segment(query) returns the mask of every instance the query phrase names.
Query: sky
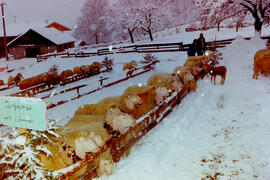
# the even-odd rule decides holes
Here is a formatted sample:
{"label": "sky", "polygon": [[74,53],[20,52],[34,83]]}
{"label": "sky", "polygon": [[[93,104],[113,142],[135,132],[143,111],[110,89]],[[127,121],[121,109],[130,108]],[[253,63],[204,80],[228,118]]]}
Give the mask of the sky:
{"label": "sky", "polygon": [[[5,11],[6,23],[7,25],[15,22],[17,23],[28,22],[26,23],[35,22],[45,22],[45,20],[56,21],[71,28],[76,25],[77,18],[81,15],[81,9],[83,5],[85,0],[1,0],[0,2],[6,2]],[[1,21],[1,27],[2,25],[2,19]]]}

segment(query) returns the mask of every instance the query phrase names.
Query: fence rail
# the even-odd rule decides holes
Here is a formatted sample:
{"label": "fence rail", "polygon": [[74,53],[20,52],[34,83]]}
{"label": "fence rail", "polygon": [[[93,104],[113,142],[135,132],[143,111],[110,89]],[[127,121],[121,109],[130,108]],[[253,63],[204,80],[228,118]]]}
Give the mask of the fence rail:
{"label": "fence rail", "polygon": [[[73,53],[58,53],[43,55],[38,55],[37,58],[37,62],[40,62],[49,58],[49,57],[53,57],[60,56],[63,58],[76,57],[85,57],[98,56],[111,54],[122,53],[151,53],[166,52],[187,51],[191,44],[184,44],[181,42],[177,42],[179,43],[165,43],[147,44],[135,45],[119,47],[98,49],[97,52],[82,52],[84,51]],[[215,50],[218,48],[222,48],[229,44],[233,43],[232,42],[235,38],[231,39],[230,39],[215,41],[211,41],[206,43],[208,49],[211,50]],[[262,37],[262,39],[270,39],[270,37]],[[247,39],[251,39],[249,38],[244,38]]]}

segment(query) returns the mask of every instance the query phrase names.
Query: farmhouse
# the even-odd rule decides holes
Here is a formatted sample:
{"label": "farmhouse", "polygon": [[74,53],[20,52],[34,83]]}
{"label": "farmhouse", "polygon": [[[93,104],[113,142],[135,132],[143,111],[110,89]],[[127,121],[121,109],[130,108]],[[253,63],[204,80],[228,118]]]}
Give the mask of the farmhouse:
{"label": "farmhouse", "polygon": [[[25,33],[26,32],[30,29],[34,29],[45,28],[55,29],[59,31],[69,33],[70,35],[71,29],[63,25],[56,22],[49,22],[47,19],[45,22],[41,22],[25,23],[7,24],[6,27],[6,39],[8,44],[20,35]],[[2,29],[0,29],[0,57],[5,57],[4,38],[4,34]]]}
{"label": "farmhouse", "polygon": [[9,54],[13,55],[15,59],[18,59],[28,57],[35,57],[39,55],[45,54],[57,51],[58,52],[64,51],[65,49],[72,48],[74,47],[75,39],[72,37],[67,33],[61,32],[54,28],[50,28],[43,27],[39,28],[31,28],[29,29],[24,33],[18,36],[10,42],[8,44],[8,48]]}

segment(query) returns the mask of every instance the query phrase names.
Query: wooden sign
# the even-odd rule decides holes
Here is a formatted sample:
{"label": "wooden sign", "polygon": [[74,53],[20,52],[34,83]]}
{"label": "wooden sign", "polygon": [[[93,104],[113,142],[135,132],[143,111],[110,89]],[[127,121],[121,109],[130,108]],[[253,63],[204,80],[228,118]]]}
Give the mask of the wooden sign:
{"label": "wooden sign", "polygon": [[0,123],[4,124],[4,125],[22,128],[35,130],[42,131],[46,130],[48,126],[47,115],[47,107],[45,103],[40,99],[33,98],[17,97],[0,97]]}

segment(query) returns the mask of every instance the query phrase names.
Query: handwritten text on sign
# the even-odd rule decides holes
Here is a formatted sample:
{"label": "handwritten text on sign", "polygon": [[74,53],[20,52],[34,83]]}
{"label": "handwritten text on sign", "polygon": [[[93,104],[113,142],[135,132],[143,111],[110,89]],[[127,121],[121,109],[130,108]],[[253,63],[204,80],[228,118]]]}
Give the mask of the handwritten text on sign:
{"label": "handwritten text on sign", "polygon": [[47,111],[46,104],[40,99],[33,98],[15,97],[0,97],[0,123],[4,124],[5,125],[17,127],[22,128],[31,129],[35,130],[42,131],[46,130],[47,126],[47,114],[46,116]]}

